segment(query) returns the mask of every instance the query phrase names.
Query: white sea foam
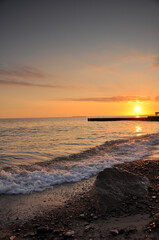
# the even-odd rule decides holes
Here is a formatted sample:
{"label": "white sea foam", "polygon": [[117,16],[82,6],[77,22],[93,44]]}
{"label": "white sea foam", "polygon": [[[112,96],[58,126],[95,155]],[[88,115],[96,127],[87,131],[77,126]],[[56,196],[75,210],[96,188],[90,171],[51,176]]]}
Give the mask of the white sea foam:
{"label": "white sea foam", "polygon": [[36,191],[42,191],[46,189],[51,188],[55,185],[64,183],[81,181],[95,175],[99,172],[105,168],[116,164],[125,162],[130,161],[139,160],[146,156],[151,155],[153,151],[153,147],[159,143],[159,136],[154,134],[141,137],[137,138],[133,138],[126,140],[122,140],[106,142],[102,147],[98,146],[96,148],[90,149],[89,154],[86,150],[86,156],[84,158],[76,159],[76,155],[74,155],[74,159],[70,161],[56,162],[56,164],[53,160],[52,164],[46,165],[42,167],[41,165],[34,166],[34,171],[33,169],[17,167],[13,169],[8,170],[2,169],[0,173],[0,194],[27,194]]}

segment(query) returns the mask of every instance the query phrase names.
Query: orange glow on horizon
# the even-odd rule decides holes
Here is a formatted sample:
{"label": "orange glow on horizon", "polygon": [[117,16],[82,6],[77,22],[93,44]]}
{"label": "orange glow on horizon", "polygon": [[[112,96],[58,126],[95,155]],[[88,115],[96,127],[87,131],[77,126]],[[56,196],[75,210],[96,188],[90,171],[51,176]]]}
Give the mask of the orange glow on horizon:
{"label": "orange glow on horizon", "polygon": [[[132,101],[126,102],[94,102],[88,101],[84,102],[76,101],[55,101],[45,100],[33,99],[25,101],[16,96],[13,98],[8,97],[8,101],[1,105],[0,118],[23,118],[46,117],[60,117],[83,116],[130,116],[134,115],[136,116],[147,115],[151,115],[155,113],[156,109],[158,109],[158,102],[152,102],[154,101],[146,102],[130,102]],[[140,108],[140,112],[136,112],[135,109],[138,105]]]}

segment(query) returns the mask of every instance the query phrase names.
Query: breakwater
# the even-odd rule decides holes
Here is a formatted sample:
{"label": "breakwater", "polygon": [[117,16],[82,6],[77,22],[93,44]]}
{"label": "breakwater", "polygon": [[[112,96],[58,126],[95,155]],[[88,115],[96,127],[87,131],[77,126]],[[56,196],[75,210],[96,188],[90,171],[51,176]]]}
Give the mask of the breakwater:
{"label": "breakwater", "polygon": [[88,121],[159,121],[159,116],[155,116],[157,115],[153,116],[139,117],[106,117],[102,118],[104,117],[92,118],[88,118]]}

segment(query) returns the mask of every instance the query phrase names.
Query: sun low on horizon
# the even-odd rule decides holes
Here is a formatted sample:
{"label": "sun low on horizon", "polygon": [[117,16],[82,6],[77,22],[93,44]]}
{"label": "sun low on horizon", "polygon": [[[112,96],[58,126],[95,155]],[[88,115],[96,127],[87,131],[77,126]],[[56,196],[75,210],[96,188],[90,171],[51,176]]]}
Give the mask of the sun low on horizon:
{"label": "sun low on horizon", "polygon": [[18,1],[2,0],[0,3],[0,25],[1,29],[0,62],[0,118],[66,117],[77,116],[113,116],[154,114],[154,112],[159,111],[159,45],[158,41],[159,37],[159,1],[148,0],[140,1],[136,0],[132,1],[118,0],[120,1],[98,1],[94,0],[76,1],[52,1],[48,0],[42,1],[28,1],[22,0]]}
{"label": "sun low on horizon", "polygon": [[142,111],[141,107],[138,105],[136,105],[134,109],[135,111],[136,116],[137,115],[141,115]]}
{"label": "sun low on horizon", "polygon": [[85,240],[114,239],[159,239],[159,61],[159,0],[0,0],[0,239],[19,240],[48,239],[81,239]]}

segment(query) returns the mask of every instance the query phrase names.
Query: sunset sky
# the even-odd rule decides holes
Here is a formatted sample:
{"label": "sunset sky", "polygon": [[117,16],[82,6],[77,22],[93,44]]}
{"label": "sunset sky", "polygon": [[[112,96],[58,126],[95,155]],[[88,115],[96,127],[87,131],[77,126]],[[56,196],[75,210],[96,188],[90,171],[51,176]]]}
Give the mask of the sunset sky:
{"label": "sunset sky", "polygon": [[90,116],[107,116],[141,114],[152,114],[159,109],[159,0],[0,0],[0,118],[37,117]]}

